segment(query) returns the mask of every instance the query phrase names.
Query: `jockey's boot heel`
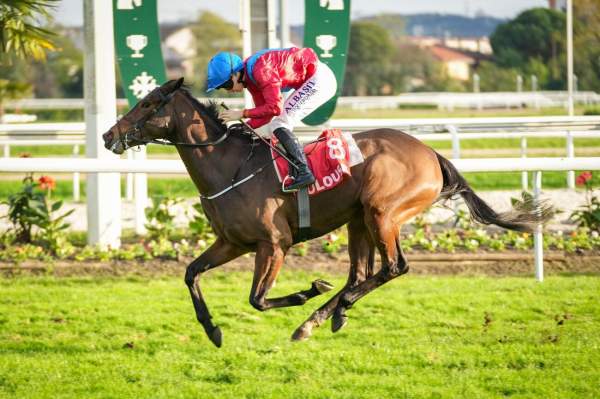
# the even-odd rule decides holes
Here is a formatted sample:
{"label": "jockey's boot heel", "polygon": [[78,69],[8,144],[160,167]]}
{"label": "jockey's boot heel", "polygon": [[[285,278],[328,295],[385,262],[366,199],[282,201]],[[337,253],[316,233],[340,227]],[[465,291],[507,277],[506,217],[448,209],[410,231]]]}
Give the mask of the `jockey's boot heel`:
{"label": "jockey's boot heel", "polygon": [[293,183],[286,187],[286,191],[295,191],[310,185],[315,182],[315,178],[308,166],[305,154],[301,145],[295,136],[286,128],[281,127],[274,130],[273,132],[279,141],[284,147],[290,160],[295,165],[290,165],[290,173],[296,165],[295,173],[291,174],[294,178]]}

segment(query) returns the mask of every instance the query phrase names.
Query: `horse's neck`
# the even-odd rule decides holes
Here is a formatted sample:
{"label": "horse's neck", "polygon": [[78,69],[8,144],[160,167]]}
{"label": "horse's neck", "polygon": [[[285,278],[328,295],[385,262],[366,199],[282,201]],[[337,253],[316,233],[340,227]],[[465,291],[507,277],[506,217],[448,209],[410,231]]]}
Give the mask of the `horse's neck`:
{"label": "horse's neck", "polygon": [[[192,148],[188,147],[177,147],[178,152],[198,190],[204,195],[210,195],[221,190],[230,184],[243,159],[246,155],[244,146],[242,142],[230,138],[214,146]],[[183,123],[178,126],[177,139],[187,143],[198,143],[217,140],[222,133],[208,134],[203,133],[204,127],[208,132],[210,124],[201,124],[188,121],[188,123]],[[196,110],[188,115],[195,115],[194,119],[199,116]]]}

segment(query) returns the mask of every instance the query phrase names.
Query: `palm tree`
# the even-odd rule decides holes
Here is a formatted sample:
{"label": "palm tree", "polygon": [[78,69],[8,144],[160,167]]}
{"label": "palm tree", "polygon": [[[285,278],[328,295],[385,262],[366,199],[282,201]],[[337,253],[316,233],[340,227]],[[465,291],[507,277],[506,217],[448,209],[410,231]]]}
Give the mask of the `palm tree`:
{"label": "palm tree", "polygon": [[[14,58],[23,59],[46,60],[46,51],[52,51],[56,49],[52,39],[53,33],[36,25],[45,19],[49,18],[49,13],[59,0],[0,0],[0,65],[4,64],[11,68]],[[14,81],[0,77],[0,124],[4,118],[4,102],[8,99],[21,98],[31,90],[31,85],[27,82]]]}
{"label": "palm tree", "polygon": [[36,60],[44,60],[46,56],[46,51],[56,50],[52,40],[53,33],[36,25],[39,21],[49,17],[49,12],[55,7],[59,0],[0,0],[0,55],[11,55],[21,59],[32,58]]}

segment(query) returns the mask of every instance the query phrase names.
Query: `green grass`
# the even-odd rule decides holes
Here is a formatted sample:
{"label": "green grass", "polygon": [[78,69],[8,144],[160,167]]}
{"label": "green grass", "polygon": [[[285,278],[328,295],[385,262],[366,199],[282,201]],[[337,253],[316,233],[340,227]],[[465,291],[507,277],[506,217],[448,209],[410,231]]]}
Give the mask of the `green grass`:
{"label": "green grass", "polygon": [[[224,346],[220,350],[212,346],[197,323],[182,278],[35,278],[0,279],[0,398],[161,398],[450,398],[544,397],[553,398],[592,398],[600,396],[598,381],[600,377],[600,309],[597,304],[600,281],[598,277],[549,277],[542,285],[529,278],[402,277],[372,293],[350,310],[348,327],[334,335],[329,330],[329,323],[317,330],[309,341],[298,343],[288,341],[292,332],[324,299],[315,299],[303,307],[257,312],[246,303],[252,274],[245,272],[209,273],[202,281],[204,293],[216,322],[224,332]],[[279,295],[306,288],[317,273],[285,272],[272,294]],[[341,287],[344,276],[320,275]]]}

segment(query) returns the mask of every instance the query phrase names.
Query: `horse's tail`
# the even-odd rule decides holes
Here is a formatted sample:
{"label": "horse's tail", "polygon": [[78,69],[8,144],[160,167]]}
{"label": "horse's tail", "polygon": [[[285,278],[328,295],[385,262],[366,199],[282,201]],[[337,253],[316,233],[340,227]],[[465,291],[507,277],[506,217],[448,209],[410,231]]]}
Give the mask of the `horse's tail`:
{"label": "horse's tail", "polygon": [[552,216],[554,212],[553,208],[549,205],[533,201],[532,199],[523,201],[518,208],[508,212],[502,213],[498,213],[494,210],[474,192],[464,178],[449,160],[436,153],[441,169],[443,177],[443,187],[438,199],[446,199],[451,197],[456,194],[460,194],[469,208],[472,218],[478,222],[485,224],[494,224],[507,229],[521,231],[532,232],[539,223],[543,223],[549,220]]}

